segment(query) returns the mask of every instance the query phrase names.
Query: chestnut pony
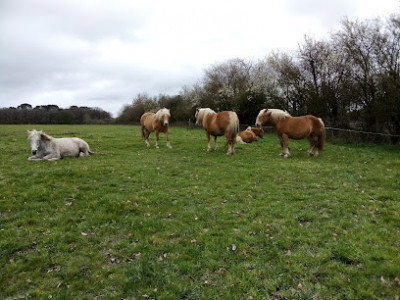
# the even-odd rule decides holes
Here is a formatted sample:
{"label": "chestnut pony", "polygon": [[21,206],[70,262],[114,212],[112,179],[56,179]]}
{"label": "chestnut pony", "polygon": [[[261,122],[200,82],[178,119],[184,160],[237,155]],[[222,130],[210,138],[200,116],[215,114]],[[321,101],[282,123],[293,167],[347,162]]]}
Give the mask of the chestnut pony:
{"label": "chestnut pony", "polygon": [[149,138],[150,133],[154,131],[156,136],[156,145],[155,143],[156,148],[159,148],[158,142],[159,140],[159,132],[165,133],[168,148],[172,148],[169,141],[168,131],[169,125],[170,111],[166,108],[162,108],[155,113],[147,112],[142,115],[140,121],[142,132],[142,136],[145,140],[146,147],[150,147]]}
{"label": "chestnut pony", "polygon": [[262,139],[264,138],[264,132],[262,128],[260,127],[251,127],[251,131],[257,136]]}
{"label": "chestnut pony", "polygon": [[297,140],[305,138],[308,138],[310,143],[310,147],[307,152],[309,156],[313,154],[313,150],[315,149],[315,156],[318,156],[323,147],[326,135],[324,123],[321,119],[311,115],[296,117],[292,117],[288,112],[277,109],[264,109],[259,112],[256,121],[256,125],[260,126],[269,123],[273,126],[280,140],[282,150],[280,155],[284,157],[290,156],[288,145],[288,138]]}
{"label": "chestnut pony", "polygon": [[251,143],[258,140],[257,136],[251,127],[249,126],[246,130],[242,131],[239,132],[236,138],[236,142],[242,144],[246,144]]}
{"label": "chestnut pony", "polygon": [[207,152],[211,150],[210,139],[211,134],[214,138],[215,144],[215,150],[217,150],[217,137],[225,135],[227,140],[228,150],[227,154],[230,155],[234,154],[234,148],[239,125],[239,121],[238,117],[236,113],[232,111],[224,111],[217,113],[209,108],[200,108],[196,110],[195,116],[196,118],[196,124],[201,124],[205,130],[208,143],[208,148]]}

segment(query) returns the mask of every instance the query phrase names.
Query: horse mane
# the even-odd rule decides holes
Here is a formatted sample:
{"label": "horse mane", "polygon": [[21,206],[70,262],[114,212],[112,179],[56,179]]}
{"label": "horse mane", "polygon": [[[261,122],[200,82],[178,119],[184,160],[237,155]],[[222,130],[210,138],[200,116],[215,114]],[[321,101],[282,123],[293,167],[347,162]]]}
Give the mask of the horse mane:
{"label": "horse mane", "polygon": [[273,123],[275,123],[287,117],[291,117],[291,115],[286,111],[285,111],[278,109],[269,109],[268,108],[267,113],[270,114],[270,118]]}
{"label": "horse mane", "polygon": [[30,139],[35,135],[40,135],[41,139],[41,140],[45,140],[45,141],[49,140],[54,139],[53,137],[43,132],[42,130],[38,131],[34,129],[31,131],[28,130],[28,139]]}
{"label": "horse mane", "polygon": [[41,131],[41,139],[46,141],[54,139],[53,137]]}
{"label": "horse mane", "polygon": [[166,115],[170,117],[170,110],[166,108],[161,108],[163,109],[159,109],[155,114],[155,118],[157,121],[161,121],[163,116]]}
{"label": "horse mane", "polygon": [[210,114],[215,113],[215,111],[209,108],[199,108],[198,111],[197,115],[197,119],[201,122],[205,117],[206,116]]}

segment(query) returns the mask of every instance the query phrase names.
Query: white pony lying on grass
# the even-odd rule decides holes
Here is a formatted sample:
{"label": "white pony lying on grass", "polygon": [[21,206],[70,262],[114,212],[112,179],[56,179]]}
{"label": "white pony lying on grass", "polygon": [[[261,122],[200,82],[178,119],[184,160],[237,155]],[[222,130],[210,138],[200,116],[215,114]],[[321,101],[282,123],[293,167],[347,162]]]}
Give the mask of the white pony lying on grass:
{"label": "white pony lying on grass", "polygon": [[75,137],[71,138],[54,138],[48,135],[41,131],[32,130],[32,131],[27,130],[29,142],[30,140],[31,150],[33,156],[29,157],[28,160],[46,160],[50,161],[57,160],[64,157],[72,157],[87,156],[94,153],[90,151],[89,145],[84,140]]}

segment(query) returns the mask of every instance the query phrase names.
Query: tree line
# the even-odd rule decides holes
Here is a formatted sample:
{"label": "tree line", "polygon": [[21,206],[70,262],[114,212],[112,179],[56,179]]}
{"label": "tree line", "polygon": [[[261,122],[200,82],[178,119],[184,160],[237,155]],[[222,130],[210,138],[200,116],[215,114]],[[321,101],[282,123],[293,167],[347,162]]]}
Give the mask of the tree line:
{"label": "tree line", "polygon": [[166,95],[150,96],[145,93],[136,95],[130,104],[126,105],[116,119],[112,119],[110,114],[98,108],[78,107],[74,106],[67,109],[61,109],[54,105],[38,106],[33,108],[28,104],[23,104],[16,108],[0,108],[0,123],[77,124],[102,123],[118,123],[125,124],[138,123],[142,114],[147,111],[154,111],[164,106],[171,110],[171,123],[184,124],[193,120],[196,107],[209,107],[217,111],[232,110],[238,113],[241,124],[254,124],[258,112],[263,108],[277,108],[286,110],[294,116],[312,114],[322,118],[327,126],[400,135],[400,14],[394,14],[384,19],[370,19],[359,21],[343,19],[339,30],[330,34],[326,40],[319,40],[306,36],[298,49],[290,53],[275,51],[256,61],[249,61],[239,58],[232,59],[209,66],[196,84],[184,87],[177,95]]}
{"label": "tree line", "polygon": [[305,36],[304,42],[293,53],[275,52],[257,61],[247,61],[241,58],[231,59],[211,66],[205,70],[203,78],[191,87],[184,87],[179,95],[151,97],[144,93],[136,96],[130,105],[125,106],[116,122],[121,123],[138,122],[143,112],[156,109],[164,106],[170,109],[175,122],[186,122],[194,117],[195,107],[209,107],[217,111],[232,110],[237,111],[241,124],[253,124],[260,108],[278,108],[286,110],[293,115],[313,114],[324,119],[326,124],[333,127],[388,133],[400,136],[400,14],[394,14],[385,19],[369,19],[361,21],[342,20],[341,27],[337,32],[331,33],[327,40],[318,40]]}
{"label": "tree line", "polygon": [[3,108],[0,109],[0,124],[106,124],[112,122],[111,114],[99,108],[95,108],[71,106],[70,108],[66,109],[59,108],[57,105],[49,105],[37,106],[33,108],[30,104],[24,103],[17,107]]}

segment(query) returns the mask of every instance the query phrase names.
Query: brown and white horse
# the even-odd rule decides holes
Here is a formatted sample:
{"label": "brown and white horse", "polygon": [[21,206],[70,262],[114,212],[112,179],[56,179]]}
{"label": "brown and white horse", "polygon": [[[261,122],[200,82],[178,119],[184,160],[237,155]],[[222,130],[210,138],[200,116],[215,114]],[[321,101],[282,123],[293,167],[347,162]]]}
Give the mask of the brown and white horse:
{"label": "brown and white horse", "polygon": [[234,148],[239,125],[239,121],[238,117],[236,113],[232,111],[224,111],[217,113],[209,108],[200,108],[196,110],[195,116],[196,118],[196,124],[202,125],[206,133],[208,144],[208,148],[207,152],[211,150],[210,139],[211,134],[214,138],[215,144],[215,150],[217,150],[217,137],[225,135],[227,140],[228,150],[227,154],[230,155],[234,154]]}
{"label": "brown and white horse", "polygon": [[170,144],[168,132],[170,114],[170,110],[166,108],[162,108],[155,113],[147,112],[142,115],[140,121],[142,132],[142,136],[145,140],[146,147],[150,147],[149,138],[150,133],[154,131],[156,136],[156,145],[155,143],[156,148],[159,148],[158,142],[159,140],[159,132],[165,133],[168,148],[172,148]]}
{"label": "brown and white horse", "polygon": [[257,136],[262,139],[264,138],[264,130],[260,127],[251,127],[251,131]]}
{"label": "brown and white horse", "polygon": [[309,156],[313,154],[313,150],[315,149],[315,156],[318,156],[323,147],[326,135],[323,120],[312,115],[309,115],[297,117],[292,117],[288,112],[277,109],[264,109],[259,112],[256,121],[256,125],[260,126],[269,123],[273,126],[280,140],[282,150],[280,155],[286,157],[290,156],[288,145],[288,138],[292,139],[299,140],[307,137],[310,143],[310,147],[307,152]]}
{"label": "brown and white horse", "polygon": [[236,142],[242,144],[246,144],[251,143],[258,140],[257,136],[253,131],[251,127],[249,126],[246,130],[239,132],[236,138]]}

